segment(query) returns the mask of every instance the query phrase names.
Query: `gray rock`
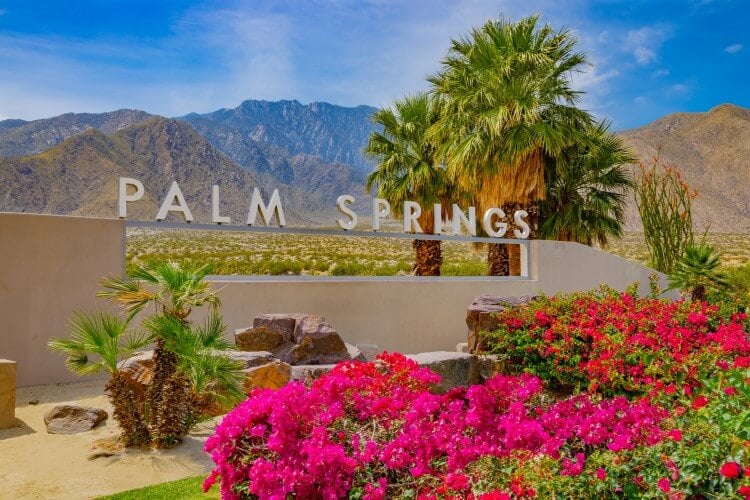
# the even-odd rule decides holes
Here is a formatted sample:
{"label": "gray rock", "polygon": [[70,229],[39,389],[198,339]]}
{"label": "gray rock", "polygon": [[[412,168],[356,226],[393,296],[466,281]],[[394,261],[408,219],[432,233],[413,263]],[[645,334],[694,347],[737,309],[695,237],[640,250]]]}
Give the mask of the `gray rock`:
{"label": "gray rock", "polygon": [[306,315],[302,313],[285,313],[281,314],[261,314],[254,317],[253,322],[253,328],[265,327],[272,331],[279,332],[282,336],[284,342],[292,342],[297,322]]}
{"label": "gray rock", "polygon": [[479,373],[482,382],[498,374],[508,375],[509,373],[508,366],[506,361],[501,355],[481,354],[477,356],[477,360]]}
{"label": "gray rock", "polygon": [[478,364],[477,357],[469,353],[465,353],[442,351],[437,351],[408,355],[407,357],[414,360],[421,366],[427,367],[436,373],[441,376],[441,381],[432,387],[432,391],[438,393],[443,393],[457,386],[467,386],[477,384],[481,382]]}
{"label": "gray rock", "polygon": [[44,421],[46,425],[48,433],[57,434],[74,434],[88,431],[94,428],[108,417],[106,411],[96,408],[71,405],[64,404],[56,406],[47,412],[44,417]]}
{"label": "gray rock", "polygon": [[336,365],[334,364],[321,364],[317,365],[297,365],[291,367],[291,380],[304,381],[302,382],[308,383],[331,371]]}
{"label": "gray rock", "polygon": [[360,350],[362,354],[366,359],[368,361],[374,361],[377,355],[384,351],[374,344],[356,344],[356,348]]}
{"label": "gray rock", "polygon": [[356,346],[346,343],[345,344],[346,348],[349,355],[350,359],[363,362],[367,362],[368,361],[366,357],[360,349]]}
{"label": "gray rock", "polygon": [[264,365],[272,362],[277,361],[271,352],[263,351],[216,351],[217,354],[223,355],[231,359],[241,362],[243,365],[243,369],[248,369]]}
{"label": "gray rock", "polygon": [[485,350],[487,346],[481,345],[481,340],[479,336],[479,332],[484,331],[492,331],[498,328],[498,324],[497,313],[513,307],[518,307],[537,298],[533,296],[524,296],[504,297],[483,295],[476,298],[469,306],[467,310],[466,321],[468,329],[468,344],[469,352],[473,353],[479,351]]}

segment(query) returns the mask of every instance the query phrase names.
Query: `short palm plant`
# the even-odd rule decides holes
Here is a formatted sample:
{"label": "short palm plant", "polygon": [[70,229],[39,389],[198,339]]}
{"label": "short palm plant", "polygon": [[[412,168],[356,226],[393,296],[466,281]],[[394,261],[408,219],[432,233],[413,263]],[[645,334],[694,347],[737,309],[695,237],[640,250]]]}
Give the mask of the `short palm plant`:
{"label": "short palm plant", "polygon": [[705,301],[709,290],[715,290],[729,286],[726,276],[718,269],[720,265],[720,257],[712,246],[706,243],[705,238],[699,245],[689,245],[681,258],[677,262],[672,273],[669,277],[669,284],[671,289],[683,290],[689,293],[692,301]]}
{"label": "short palm plant", "polygon": [[[191,264],[181,265],[171,262],[158,262],[134,269],[129,278],[108,278],[103,283],[105,289],[96,295],[110,299],[122,306],[125,319],[105,314],[76,315],[72,321],[71,339],[53,339],[49,346],[68,355],[68,366],[78,373],[92,373],[96,368],[87,365],[90,354],[98,355],[101,359],[98,363],[113,375],[108,386],[115,410],[115,417],[122,426],[126,444],[135,445],[150,443],[160,448],[177,444],[196,421],[205,413],[215,413],[216,407],[225,408],[242,398],[240,365],[220,352],[232,348],[223,338],[225,327],[216,310],[221,301],[205,280],[210,268]],[[149,342],[154,344],[153,377],[146,393],[117,368],[118,361]],[[193,307],[208,305],[211,310],[204,325],[195,326],[188,319]],[[143,333],[137,333],[130,327],[137,315],[150,305],[154,306],[153,313],[141,321]],[[118,412],[119,398],[127,400],[128,409]],[[130,425],[128,418],[138,423]]]}
{"label": "short palm plant", "polygon": [[126,446],[138,446],[147,444],[150,440],[137,385],[125,374],[118,370],[118,362],[151,342],[153,338],[148,334],[140,333],[130,328],[129,321],[108,313],[99,312],[86,314],[76,313],[70,321],[69,330],[71,334],[70,338],[54,339],[48,344],[50,348],[68,355],[66,365],[72,372],[82,375],[96,374],[103,370],[111,375],[106,387],[114,412],[114,416],[122,429]]}

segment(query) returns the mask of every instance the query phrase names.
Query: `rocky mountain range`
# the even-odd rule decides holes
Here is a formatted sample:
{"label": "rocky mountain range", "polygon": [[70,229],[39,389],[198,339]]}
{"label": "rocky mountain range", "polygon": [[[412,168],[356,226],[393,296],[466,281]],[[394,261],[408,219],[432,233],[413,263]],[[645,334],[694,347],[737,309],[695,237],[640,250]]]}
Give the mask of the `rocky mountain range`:
{"label": "rocky mountain range", "polygon": [[[372,164],[361,151],[374,127],[370,118],[374,108],[363,106],[349,108],[322,103],[246,101],[236,108],[169,119],[130,109],[98,114],[68,114],[36,121],[10,120],[0,121],[0,210],[115,216],[117,176],[139,177],[151,191],[133,215],[152,219],[158,202],[168,188],[168,180],[177,179],[201,220],[207,220],[210,203],[210,184],[222,184],[222,200],[237,220],[244,220],[251,188],[279,189],[290,221],[330,225],[335,217],[335,198],[342,193],[354,195],[363,214],[367,214],[368,198],[362,183]],[[646,126],[619,133],[626,143],[645,164],[658,152],[662,160],[679,168],[687,182],[700,192],[694,203],[694,216],[700,228],[710,227],[712,231],[750,233],[750,110],[726,104],[704,113],[678,113],[664,117]],[[627,212],[629,229],[639,230],[637,211],[632,201]]]}

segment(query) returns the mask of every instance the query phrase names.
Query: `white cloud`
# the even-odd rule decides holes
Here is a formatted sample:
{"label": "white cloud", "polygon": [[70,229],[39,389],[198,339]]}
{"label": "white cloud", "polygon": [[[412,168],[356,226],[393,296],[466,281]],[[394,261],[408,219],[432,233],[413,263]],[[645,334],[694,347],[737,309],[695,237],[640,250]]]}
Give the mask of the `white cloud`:
{"label": "white cloud", "polygon": [[671,85],[667,88],[667,93],[674,96],[684,96],[690,93],[692,89],[690,85],[685,83],[679,83]]}
{"label": "white cloud", "polygon": [[670,37],[671,29],[665,26],[651,26],[629,31],[625,34],[624,44],[625,48],[634,56],[638,64],[643,65],[647,65],[660,59],[658,53],[663,43]]}
{"label": "white cloud", "polygon": [[743,45],[739,43],[735,43],[725,47],[724,51],[728,53],[733,54],[739,52],[743,49]]}
{"label": "white cloud", "polygon": [[647,101],[646,97],[642,96],[638,96],[634,98],[634,102],[637,104],[641,104]]}
{"label": "white cloud", "polygon": [[650,75],[654,78],[661,78],[666,77],[670,75],[670,71],[667,69],[659,69],[655,71]]}

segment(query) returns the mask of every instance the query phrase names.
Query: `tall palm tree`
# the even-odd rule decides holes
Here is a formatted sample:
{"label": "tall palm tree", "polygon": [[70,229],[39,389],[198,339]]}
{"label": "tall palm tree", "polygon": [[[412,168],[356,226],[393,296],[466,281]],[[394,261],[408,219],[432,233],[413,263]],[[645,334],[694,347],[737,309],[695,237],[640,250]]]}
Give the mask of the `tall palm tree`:
{"label": "tall palm tree", "polygon": [[579,242],[588,245],[595,243],[606,246],[610,237],[622,237],[626,192],[632,188],[633,181],[625,165],[637,161],[627,149],[621,139],[609,132],[608,123],[600,122],[589,128],[581,140],[564,149],[562,153],[550,163],[547,176],[547,197],[540,205],[540,224],[538,233],[540,238]]}
{"label": "tall palm tree", "polygon": [[[418,222],[424,233],[432,233],[434,229],[433,204],[441,203],[442,219],[446,214],[455,190],[446,178],[445,169],[436,162],[437,146],[427,138],[427,132],[438,120],[438,106],[426,92],[401,99],[391,107],[378,110],[373,117],[374,122],[382,126],[382,132],[372,132],[364,152],[378,162],[376,169],[367,177],[366,187],[371,192],[377,186],[377,196],[388,201],[396,218],[402,215],[405,201],[415,201],[423,208]],[[414,239],[413,244],[415,251],[415,274],[421,276],[439,276],[442,262],[441,241]]]}
{"label": "tall palm tree", "polygon": [[[581,95],[571,87],[571,74],[582,70],[587,63],[586,55],[575,51],[576,38],[567,30],[556,32],[547,24],[539,26],[539,16],[531,16],[514,23],[503,19],[489,21],[464,38],[453,40],[440,72],[429,78],[435,94],[443,104],[438,121],[431,131],[435,141],[441,145],[439,157],[445,158],[449,175],[463,188],[474,193],[474,202],[480,214],[488,208],[498,206],[508,215],[522,208],[529,213],[530,237],[535,237],[538,221],[538,202],[546,196],[545,166],[549,159],[557,156],[593,120],[588,113],[576,107]],[[510,248],[491,244],[488,250],[489,275],[510,274]]]}

